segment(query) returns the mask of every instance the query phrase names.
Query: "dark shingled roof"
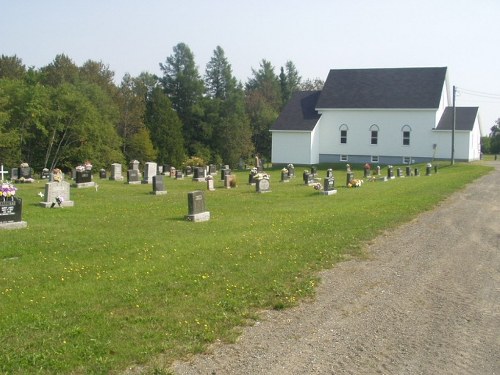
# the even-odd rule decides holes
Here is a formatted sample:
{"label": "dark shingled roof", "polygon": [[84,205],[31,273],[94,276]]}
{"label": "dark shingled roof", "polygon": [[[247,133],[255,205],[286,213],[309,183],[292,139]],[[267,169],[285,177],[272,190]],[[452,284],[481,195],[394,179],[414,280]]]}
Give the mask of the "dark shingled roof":
{"label": "dark shingled roof", "polygon": [[[456,107],[455,130],[459,130],[472,131],[477,115],[478,111],[478,107]],[[446,107],[436,128],[436,130],[452,130],[453,124],[453,107]]]}
{"label": "dark shingled roof", "polygon": [[270,130],[312,131],[320,117],[318,113],[315,109],[316,104],[321,91],[300,91],[294,93],[291,98],[285,106],[275,123],[271,126]]}
{"label": "dark shingled roof", "polygon": [[424,68],[393,68],[371,69],[343,69],[330,71],[316,106],[317,109],[340,108],[399,108],[403,109],[424,108],[438,108],[446,75],[447,67],[428,67]]}

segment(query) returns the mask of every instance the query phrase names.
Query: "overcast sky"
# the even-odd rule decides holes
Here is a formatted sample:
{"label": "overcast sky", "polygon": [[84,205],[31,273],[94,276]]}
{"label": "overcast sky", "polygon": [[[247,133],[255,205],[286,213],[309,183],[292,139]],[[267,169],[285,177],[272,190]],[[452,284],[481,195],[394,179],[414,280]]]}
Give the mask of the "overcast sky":
{"label": "overcast sky", "polygon": [[[161,75],[159,64],[173,53],[173,47],[180,42],[186,43],[194,53],[200,74],[204,74],[206,65],[218,44],[223,48],[237,78],[244,84],[263,58],[270,61],[277,72],[289,60],[293,61],[302,77],[326,79],[329,69],[447,66],[451,85],[458,86],[457,106],[479,106],[483,129],[487,134],[500,114],[500,0],[494,0],[285,0],[136,0],[0,0],[0,53],[8,56],[17,55],[26,66],[42,67],[51,63],[57,54],[65,53],[79,66],[89,59],[104,62],[115,74],[115,80],[118,84],[126,72],[135,77],[144,71]],[[482,95],[471,95],[470,90]]]}

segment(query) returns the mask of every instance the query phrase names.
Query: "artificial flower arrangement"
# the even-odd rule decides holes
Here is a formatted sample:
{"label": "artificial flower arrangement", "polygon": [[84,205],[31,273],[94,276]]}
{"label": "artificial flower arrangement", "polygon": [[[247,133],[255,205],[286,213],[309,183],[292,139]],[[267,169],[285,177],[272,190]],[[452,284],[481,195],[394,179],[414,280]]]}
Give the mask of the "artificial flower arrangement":
{"label": "artificial flower arrangement", "polygon": [[317,182],[319,183],[315,183],[313,186],[314,189],[319,191],[322,190],[322,186],[321,183]]}
{"label": "artificial flower arrangement", "polygon": [[84,165],[80,165],[76,167],[75,166],[75,170],[78,172],[82,172],[85,171],[85,167]]}
{"label": "artificial flower arrangement", "polygon": [[57,203],[59,207],[61,207],[63,202],[64,202],[64,197],[62,196],[57,196],[54,203],[52,203],[51,207],[52,209],[55,205]]}
{"label": "artificial flower arrangement", "polygon": [[3,182],[1,186],[1,191],[0,189],[1,196],[4,201],[10,198],[12,200],[16,193],[17,188],[11,183],[9,182]]}
{"label": "artificial flower arrangement", "polygon": [[354,179],[349,183],[348,183],[347,187],[351,188],[352,187],[361,187],[363,183],[363,180],[359,179]]}
{"label": "artificial flower arrangement", "polygon": [[62,171],[58,168],[54,168],[53,171],[53,181],[57,182],[61,182],[63,178]]}
{"label": "artificial flower arrangement", "polygon": [[289,170],[286,168],[284,168],[280,171],[283,172],[284,174],[288,174]]}
{"label": "artificial flower arrangement", "polygon": [[270,178],[270,176],[266,173],[257,173],[253,178],[256,180],[260,180],[265,179],[269,180]]}

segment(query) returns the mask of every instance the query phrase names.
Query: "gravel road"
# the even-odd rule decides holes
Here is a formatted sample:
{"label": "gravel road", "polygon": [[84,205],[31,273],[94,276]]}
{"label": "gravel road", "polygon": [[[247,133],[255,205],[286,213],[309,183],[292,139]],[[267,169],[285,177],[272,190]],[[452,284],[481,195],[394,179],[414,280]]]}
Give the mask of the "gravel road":
{"label": "gravel road", "polygon": [[203,374],[223,375],[228,374],[408,374],[500,374],[500,163],[494,162],[496,170],[451,196],[432,211],[421,214],[414,220],[378,238],[367,246],[368,259],[346,261],[321,274],[322,281],[314,300],[285,311],[266,311],[254,326],[245,328],[243,334],[236,344],[214,346],[211,354],[194,356],[189,362],[176,362],[171,369],[178,375]]}

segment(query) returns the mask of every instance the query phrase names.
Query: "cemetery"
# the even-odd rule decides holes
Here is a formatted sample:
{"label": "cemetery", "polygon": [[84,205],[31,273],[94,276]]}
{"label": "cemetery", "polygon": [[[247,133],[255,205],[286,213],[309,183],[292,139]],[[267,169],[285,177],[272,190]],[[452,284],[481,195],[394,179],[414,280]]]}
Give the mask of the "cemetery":
{"label": "cemetery", "polygon": [[[204,175],[202,184],[193,178],[169,178],[154,165],[148,166],[138,185],[123,183],[122,166],[109,165],[108,178],[99,179],[99,189],[78,189],[70,186],[71,177],[41,179],[29,184],[14,184],[16,197],[22,199],[21,221],[28,222],[28,229],[2,231],[0,252],[2,315],[0,330],[9,361],[0,365],[2,372],[47,373],[118,373],[133,364],[146,364],[161,354],[166,362],[206,349],[214,340],[233,341],[238,328],[254,320],[261,309],[284,309],[314,294],[318,271],[328,268],[347,257],[360,256],[365,242],[433,207],[454,191],[490,171],[485,165],[460,163],[453,166],[440,166],[437,174],[426,165],[394,166],[392,179],[386,165],[381,166],[380,177],[386,177],[386,183],[370,182],[362,165],[352,165],[348,173],[344,164],[294,166],[294,174],[287,183],[281,183],[287,164],[251,173],[251,166],[242,170],[223,167],[208,174],[199,170],[197,176]],[[225,187],[229,176],[241,182],[232,188]],[[364,182],[357,188],[348,188],[355,180]],[[370,175],[377,172],[376,166],[371,166]],[[63,197],[60,208],[56,197]]]}

